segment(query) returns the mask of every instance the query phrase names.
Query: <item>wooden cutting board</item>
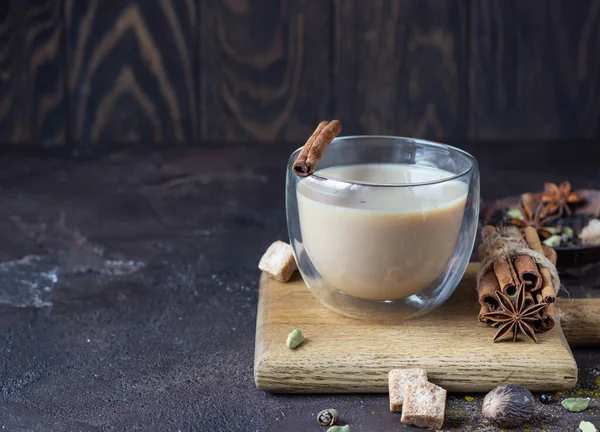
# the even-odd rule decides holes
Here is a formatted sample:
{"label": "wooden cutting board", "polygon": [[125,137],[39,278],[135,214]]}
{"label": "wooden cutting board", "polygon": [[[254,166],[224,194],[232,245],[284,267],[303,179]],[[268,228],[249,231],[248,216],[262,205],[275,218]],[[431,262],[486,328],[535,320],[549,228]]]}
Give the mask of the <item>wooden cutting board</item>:
{"label": "wooden cutting board", "polygon": [[[396,325],[377,324],[356,320],[339,315],[324,307],[309,291],[299,276],[285,284],[272,280],[263,274],[261,278],[257,320],[254,375],[257,387],[265,391],[293,393],[300,392],[325,393],[387,392],[387,372],[395,368],[418,367],[426,369],[431,381],[453,392],[484,392],[504,383],[521,384],[533,391],[557,391],[571,388],[577,383],[577,366],[559,323],[552,331],[538,336],[539,344],[528,341],[491,343],[496,330],[479,323],[477,318],[479,310],[475,289],[475,276],[479,265],[470,263],[463,280],[450,299],[439,309],[421,318]],[[287,336],[295,328],[300,328],[307,340],[295,350],[289,350],[285,344]]]}

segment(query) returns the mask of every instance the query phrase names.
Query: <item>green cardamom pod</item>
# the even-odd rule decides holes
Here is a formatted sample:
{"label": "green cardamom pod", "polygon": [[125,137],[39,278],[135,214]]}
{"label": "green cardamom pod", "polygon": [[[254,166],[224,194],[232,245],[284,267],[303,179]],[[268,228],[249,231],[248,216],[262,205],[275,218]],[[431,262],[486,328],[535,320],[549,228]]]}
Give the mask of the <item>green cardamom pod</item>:
{"label": "green cardamom pod", "polygon": [[342,426],[333,426],[326,430],[328,431],[325,432],[350,432],[350,429],[349,425],[346,425]]}
{"label": "green cardamom pod", "polygon": [[332,426],[336,424],[339,419],[339,414],[337,410],[331,408],[329,409],[323,410],[318,413],[317,418],[318,423],[323,426]]}
{"label": "green cardamom pod", "polygon": [[568,237],[569,238],[573,237],[574,233],[573,227],[567,226],[562,229],[562,236]]}
{"label": "green cardamom pod", "polygon": [[590,398],[567,398],[561,402],[562,406],[567,410],[571,412],[581,412],[587,409],[589,405]]}
{"label": "green cardamom pod", "polygon": [[598,432],[598,431],[594,425],[590,422],[586,421],[581,421],[579,425],[579,430],[582,432]]}
{"label": "green cardamom pod", "polygon": [[513,218],[523,220],[524,218],[524,216],[521,210],[517,208],[511,208],[505,213],[511,218]]}
{"label": "green cardamom pod", "polygon": [[543,243],[545,245],[552,248],[557,247],[560,245],[561,241],[561,236],[555,234],[544,240]]}
{"label": "green cardamom pod", "polygon": [[293,349],[300,345],[304,340],[304,337],[302,333],[299,329],[295,329],[288,335],[287,339],[286,344],[288,348]]}

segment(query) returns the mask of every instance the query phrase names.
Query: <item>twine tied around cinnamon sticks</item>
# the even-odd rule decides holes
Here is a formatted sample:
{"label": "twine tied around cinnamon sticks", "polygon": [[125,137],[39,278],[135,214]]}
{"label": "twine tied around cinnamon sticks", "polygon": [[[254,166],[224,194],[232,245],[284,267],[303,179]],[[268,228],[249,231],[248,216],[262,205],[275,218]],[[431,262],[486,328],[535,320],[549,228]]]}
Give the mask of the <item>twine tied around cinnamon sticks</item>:
{"label": "twine tied around cinnamon sticks", "polygon": [[560,280],[555,266],[556,260],[556,251],[541,244],[536,228],[528,227],[523,230],[523,235],[516,227],[497,228],[487,225],[482,231],[482,243],[479,248],[481,264],[477,279],[477,286],[481,308],[480,315],[480,321],[490,323],[483,315],[499,310],[500,306],[495,292],[500,291],[512,298],[518,291],[518,287],[522,285],[526,292],[526,304],[548,303],[548,306],[541,311],[533,326],[536,332],[540,333],[550,330],[555,324],[554,302],[560,288]]}
{"label": "twine tied around cinnamon sticks", "polygon": [[499,261],[517,260],[520,256],[527,256],[531,258],[535,264],[548,271],[550,275],[551,286],[556,296],[560,288],[560,280],[555,266],[546,256],[541,253],[529,248],[518,229],[512,229],[508,228],[502,232],[495,230],[486,232],[482,243],[484,248],[484,253],[482,258],[478,277],[479,279]]}

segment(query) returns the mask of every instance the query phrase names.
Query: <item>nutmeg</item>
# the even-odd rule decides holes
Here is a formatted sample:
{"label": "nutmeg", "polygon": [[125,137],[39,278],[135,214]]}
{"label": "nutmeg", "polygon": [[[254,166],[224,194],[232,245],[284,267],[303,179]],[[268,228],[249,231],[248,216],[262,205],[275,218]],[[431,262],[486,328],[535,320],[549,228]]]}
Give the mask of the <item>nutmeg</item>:
{"label": "nutmeg", "polygon": [[501,427],[509,428],[523,425],[531,416],[533,412],[534,400],[532,393],[524,387],[511,384],[506,384],[495,388],[485,396],[483,403],[482,413],[484,417]]}

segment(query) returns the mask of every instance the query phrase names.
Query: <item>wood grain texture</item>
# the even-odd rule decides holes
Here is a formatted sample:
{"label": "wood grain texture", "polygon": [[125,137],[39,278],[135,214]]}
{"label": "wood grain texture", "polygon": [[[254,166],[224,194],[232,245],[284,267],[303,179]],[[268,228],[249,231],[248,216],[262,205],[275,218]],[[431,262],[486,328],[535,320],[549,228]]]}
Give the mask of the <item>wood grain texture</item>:
{"label": "wood grain texture", "polygon": [[469,137],[477,139],[506,139],[577,138],[598,137],[600,123],[600,4],[598,0],[480,0],[472,1],[471,64],[469,91],[470,103]]}
{"label": "wood grain texture", "polygon": [[390,134],[438,139],[464,136],[466,130],[467,12],[467,2],[460,0],[379,0],[358,2],[334,0],[335,21],[334,96],[335,116],[341,120],[346,134]]}
{"label": "wood grain texture", "polygon": [[65,136],[64,74],[62,52],[63,35],[61,23],[61,0],[6,0],[0,4],[0,142],[23,144],[28,143],[46,147],[64,146]]}
{"label": "wood grain texture", "polygon": [[600,299],[557,299],[556,305],[557,305],[563,331],[570,346],[600,346]]}
{"label": "wood grain texture", "polygon": [[[577,367],[559,324],[550,332],[538,336],[539,344],[527,341],[494,344],[492,340],[496,330],[479,323],[477,319],[479,308],[476,297],[475,282],[478,264],[471,264],[457,290],[440,309],[424,317],[398,325],[373,324],[344,317],[328,310],[313,297],[300,278],[286,284],[261,276],[255,350],[255,382],[260,389],[271,392],[333,392],[342,393],[371,392],[387,392],[387,374],[392,368],[421,367],[427,370],[430,381],[454,392],[484,392],[504,383],[520,384],[534,391],[551,391],[571,388],[577,383]],[[303,331],[306,340],[297,350],[289,350],[285,344],[287,334],[296,327]]]}
{"label": "wood grain texture", "polygon": [[197,136],[197,42],[197,6],[194,0],[125,0],[121,1],[101,0],[80,1],[65,0],[68,64],[68,95],[70,106],[70,133],[78,147],[85,150],[102,142],[144,142],[145,146],[153,142],[175,143],[195,140]]}
{"label": "wood grain texture", "polygon": [[303,142],[311,133],[319,121],[330,117],[330,101],[331,51],[330,46],[331,22],[330,3],[320,0],[202,0],[200,18],[201,61],[200,74],[201,96],[201,136],[205,139],[245,140],[254,139],[265,141],[282,140]]}

